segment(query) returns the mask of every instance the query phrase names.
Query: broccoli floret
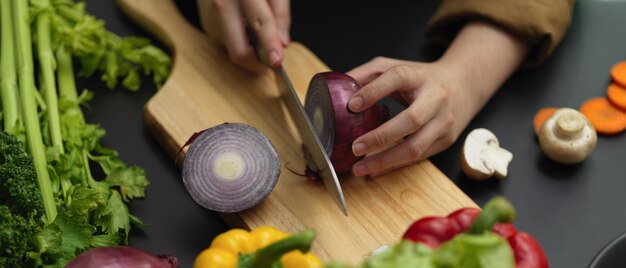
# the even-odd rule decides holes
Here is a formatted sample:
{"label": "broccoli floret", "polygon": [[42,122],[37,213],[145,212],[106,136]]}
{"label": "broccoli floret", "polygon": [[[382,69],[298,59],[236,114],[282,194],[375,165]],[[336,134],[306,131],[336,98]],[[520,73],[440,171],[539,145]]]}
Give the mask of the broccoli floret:
{"label": "broccoli floret", "polygon": [[27,219],[38,218],[44,214],[44,208],[41,193],[39,189],[37,177],[32,158],[25,150],[25,146],[13,136],[2,131],[0,134],[0,204],[5,205],[9,208],[12,213],[18,214]]}
{"label": "broccoli floret", "polygon": [[31,156],[27,154],[23,144],[10,134],[0,132],[0,267],[21,267],[25,261],[26,255],[30,248],[31,239],[42,223],[44,212],[42,197],[39,190],[36,172]]}
{"label": "broccoli floret", "polygon": [[0,204],[0,267],[22,267],[26,259],[26,253],[29,252],[31,238],[34,234],[35,230],[35,226],[20,215],[11,213],[11,210],[6,206]]}

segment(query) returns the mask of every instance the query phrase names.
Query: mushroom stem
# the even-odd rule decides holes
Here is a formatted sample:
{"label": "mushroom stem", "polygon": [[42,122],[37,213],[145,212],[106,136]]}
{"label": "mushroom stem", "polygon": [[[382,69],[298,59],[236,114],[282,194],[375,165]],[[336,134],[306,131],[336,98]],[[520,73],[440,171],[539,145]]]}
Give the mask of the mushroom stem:
{"label": "mushroom stem", "polygon": [[575,139],[579,138],[583,131],[584,123],[585,125],[584,119],[577,114],[572,111],[568,110],[564,110],[557,120],[555,126],[554,130],[556,135],[561,138],[570,140],[571,139]]}

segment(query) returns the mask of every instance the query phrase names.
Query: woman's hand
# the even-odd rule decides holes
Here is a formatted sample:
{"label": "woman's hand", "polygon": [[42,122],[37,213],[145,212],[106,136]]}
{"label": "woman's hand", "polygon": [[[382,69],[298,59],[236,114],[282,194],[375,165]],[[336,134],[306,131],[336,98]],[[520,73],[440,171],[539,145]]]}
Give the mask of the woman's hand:
{"label": "woman's hand", "polygon": [[198,4],[203,27],[206,32],[222,41],[226,47],[230,58],[234,63],[254,72],[264,72],[268,67],[260,61],[250,43],[249,34],[254,34],[258,40],[260,52],[266,64],[273,66],[279,66],[283,58],[283,49],[290,41],[289,31],[291,20],[289,0],[198,0]]}
{"label": "woman's hand", "polygon": [[462,29],[441,59],[433,63],[423,63],[383,58],[377,58],[347,73],[364,86],[351,97],[347,106],[356,113],[366,109],[386,96],[391,96],[407,105],[406,109],[379,127],[357,138],[353,144],[354,155],[361,156],[375,152],[355,164],[352,171],[355,176],[375,175],[425,159],[444,150],[454,143],[471,120],[522,61],[527,51],[527,45],[495,26],[480,22],[471,22]]}
{"label": "woman's hand", "polygon": [[441,63],[422,63],[383,58],[375,59],[347,73],[365,86],[351,98],[348,105],[352,111],[359,112],[369,107],[383,98],[391,95],[397,100],[407,105],[406,109],[376,129],[356,139],[353,144],[354,155],[360,156],[385,149],[379,153],[368,157],[353,165],[353,173],[358,176],[375,175],[386,170],[425,159],[443,150],[452,145],[476,112],[481,108],[481,100],[463,87],[463,81]]}

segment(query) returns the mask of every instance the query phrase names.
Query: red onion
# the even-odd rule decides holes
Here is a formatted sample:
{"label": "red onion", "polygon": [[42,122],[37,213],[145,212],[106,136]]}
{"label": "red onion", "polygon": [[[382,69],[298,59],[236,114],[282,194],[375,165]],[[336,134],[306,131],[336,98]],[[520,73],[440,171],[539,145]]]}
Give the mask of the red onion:
{"label": "red onion", "polygon": [[198,135],[192,142],[184,159],[182,174],[184,185],[194,201],[206,208],[215,211],[228,213],[239,212],[257,205],[268,196],[276,184],[280,173],[280,159],[274,147],[267,137],[249,125],[237,123],[225,123],[206,130]]}
{"label": "red onion", "polygon": [[169,255],[162,255],[154,256],[141,250],[135,248],[120,246],[113,247],[103,247],[91,249],[82,253],[69,263],[65,268],[121,268],[134,267],[157,268],[177,268],[179,267],[177,258]]}
{"label": "red onion", "polygon": [[354,93],[361,88],[353,78],[343,73],[337,72],[325,72],[314,75],[308,88],[305,103],[305,109],[321,141],[330,157],[336,172],[341,173],[349,172],[353,164],[361,158],[354,155],[352,151],[352,142],[360,136],[380,126],[384,121],[386,111],[383,106],[376,104],[366,110],[355,114],[348,109],[347,102]]}

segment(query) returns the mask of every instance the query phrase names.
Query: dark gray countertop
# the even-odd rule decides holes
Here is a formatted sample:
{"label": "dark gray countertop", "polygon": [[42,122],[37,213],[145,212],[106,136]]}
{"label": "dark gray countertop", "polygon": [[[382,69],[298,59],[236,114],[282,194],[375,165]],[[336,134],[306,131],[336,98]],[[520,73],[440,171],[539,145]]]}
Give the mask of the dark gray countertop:
{"label": "dark gray countertop", "polygon": [[[501,181],[473,182],[463,176],[459,164],[460,145],[467,132],[450,149],[430,159],[480,206],[495,195],[503,195],[513,202],[518,212],[517,227],[534,235],[543,246],[553,267],[585,267],[600,248],[612,238],[626,230],[626,176],[623,169],[626,157],[626,138],[624,134],[612,137],[600,137],[596,150],[587,161],[579,165],[563,166],[549,161],[541,154],[532,129],[532,118],[539,108],[547,106],[567,106],[576,108],[588,98],[603,95],[610,79],[609,68],[615,63],[626,58],[626,1],[578,1],[570,31],[554,55],[539,68],[519,72],[510,79],[471,123],[467,130],[482,127],[490,129],[499,137],[502,145],[514,153],[507,180]],[[88,121],[99,123],[108,131],[103,143],[118,150],[122,159],[145,168],[151,183],[147,191],[147,199],[132,203],[131,212],[150,225],[142,230],[136,228],[131,232],[130,245],[155,253],[170,253],[178,256],[183,267],[190,267],[196,254],[208,245],[213,237],[228,228],[216,214],[205,210],[196,205],[185,191],[180,179],[180,171],[156,142],[142,121],[142,107],[155,92],[154,85],[145,84],[137,94],[121,90],[109,91],[97,79],[79,80],[79,86],[95,90],[95,97],[86,113]],[[357,4],[339,4],[335,1],[292,1],[293,17],[292,39],[305,44],[334,70],[346,71],[376,56],[382,56],[425,61],[436,59],[442,50],[428,45],[423,38],[423,28],[438,1],[396,1],[393,5],[379,1],[362,1]],[[87,0],[88,10],[105,20],[109,29],[122,35],[150,36],[125,17],[112,1]],[[194,19],[192,0],[180,6]]]}

